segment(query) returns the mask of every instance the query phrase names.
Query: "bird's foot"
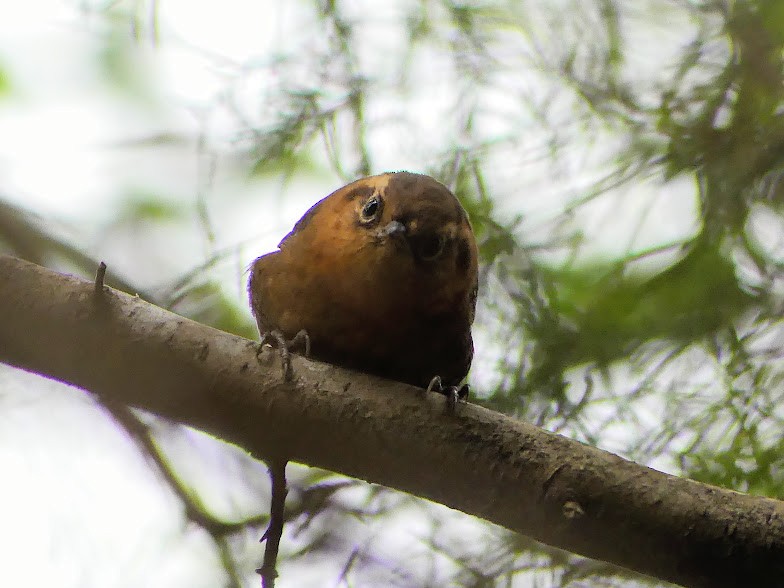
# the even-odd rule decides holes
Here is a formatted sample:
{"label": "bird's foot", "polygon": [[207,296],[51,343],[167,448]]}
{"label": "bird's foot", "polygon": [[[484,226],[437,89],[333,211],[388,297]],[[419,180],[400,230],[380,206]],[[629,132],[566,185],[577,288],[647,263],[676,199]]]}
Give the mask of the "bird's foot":
{"label": "bird's foot", "polygon": [[310,355],[310,338],[307,332],[303,329],[298,332],[292,339],[287,340],[281,331],[273,330],[268,332],[262,333],[256,352],[257,358],[262,352],[264,345],[269,345],[278,349],[281,358],[284,380],[290,382],[293,378],[293,370],[291,366],[291,351],[298,349],[304,351],[305,358]]}
{"label": "bird's foot", "polygon": [[460,386],[449,385],[451,386],[444,386],[440,376],[436,375],[431,380],[427,388],[427,392],[436,392],[446,396],[447,405],[447,412],[454,413],[457,403],[461,400],[465,401],[469,394],[470,390],[468,383]]}

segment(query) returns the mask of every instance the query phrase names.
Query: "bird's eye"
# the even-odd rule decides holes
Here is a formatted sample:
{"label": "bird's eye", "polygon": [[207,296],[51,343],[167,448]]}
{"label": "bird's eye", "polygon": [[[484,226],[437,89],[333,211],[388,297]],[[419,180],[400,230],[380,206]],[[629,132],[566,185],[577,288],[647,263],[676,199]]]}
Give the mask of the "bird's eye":
{"label": "bird's eye", "polygon": [[419,241],[417,249],[420,259],[427,261],[431,261],[437,258],[444,251],[445,239],[444,235],[434,235],[423,236]]}
{"label": "bird's eye", "polygon": [[373,196],[366,201],[366,202],[363,206],[360,213],[362,222],[369,222],[379,218],[382,207],[382,203],[378,196]]}

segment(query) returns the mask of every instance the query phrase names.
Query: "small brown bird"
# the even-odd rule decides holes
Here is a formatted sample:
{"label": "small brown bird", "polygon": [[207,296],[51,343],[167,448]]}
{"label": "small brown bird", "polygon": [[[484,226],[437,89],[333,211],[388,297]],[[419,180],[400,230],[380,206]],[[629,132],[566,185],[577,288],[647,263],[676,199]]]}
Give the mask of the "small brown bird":
{"label": "small brown bird", "polygon": [[261,333],[280,342],[307,339],[311,358],[410,384],[442,390],[441,382],[454,392],[469,370],[473,355],[471,327],[474,318],[478,284],[477,245],[464,208],[445,186],[428,176],[398,171],[364,178],[337,190],[311,207],[279,245],[279,250],[257,258],[252,265],[249,283],[250,303]]}

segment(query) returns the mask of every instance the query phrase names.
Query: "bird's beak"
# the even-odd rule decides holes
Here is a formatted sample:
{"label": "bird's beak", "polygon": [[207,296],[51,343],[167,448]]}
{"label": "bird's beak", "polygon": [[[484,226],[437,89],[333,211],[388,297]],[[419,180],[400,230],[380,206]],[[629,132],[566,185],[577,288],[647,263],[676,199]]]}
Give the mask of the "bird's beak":
{"label": "bird's beak", "polygon": [[407,231],[405,225],[398,221],[390,221],[387,225],[380,229],[378,233],[379,237],[392,237],[401,236],[405,235]]}

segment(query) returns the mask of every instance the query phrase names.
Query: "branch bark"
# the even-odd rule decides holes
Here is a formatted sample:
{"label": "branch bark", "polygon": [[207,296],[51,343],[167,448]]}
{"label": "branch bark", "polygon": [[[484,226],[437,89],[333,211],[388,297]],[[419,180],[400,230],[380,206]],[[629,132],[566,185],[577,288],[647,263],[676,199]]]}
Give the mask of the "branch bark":
{"label": "branch bark", "polygon": [[269,461],[289,459],[406,491],[479,517],[554,546],[687,586],[780,586],[784,575],[784,502],[750,496],[673,477],[474,405],[459,406],[456,415],[445,414],[443,396],[293,356],[294,382],[284,382],[277,352],[265,352],[257,362],[254,342],[209,328],[109,288],[97,293],[92,282],[60,274],[11,257],[0,257],[0,361],[84,388],[96,394],[140,408],[211,433]]}

